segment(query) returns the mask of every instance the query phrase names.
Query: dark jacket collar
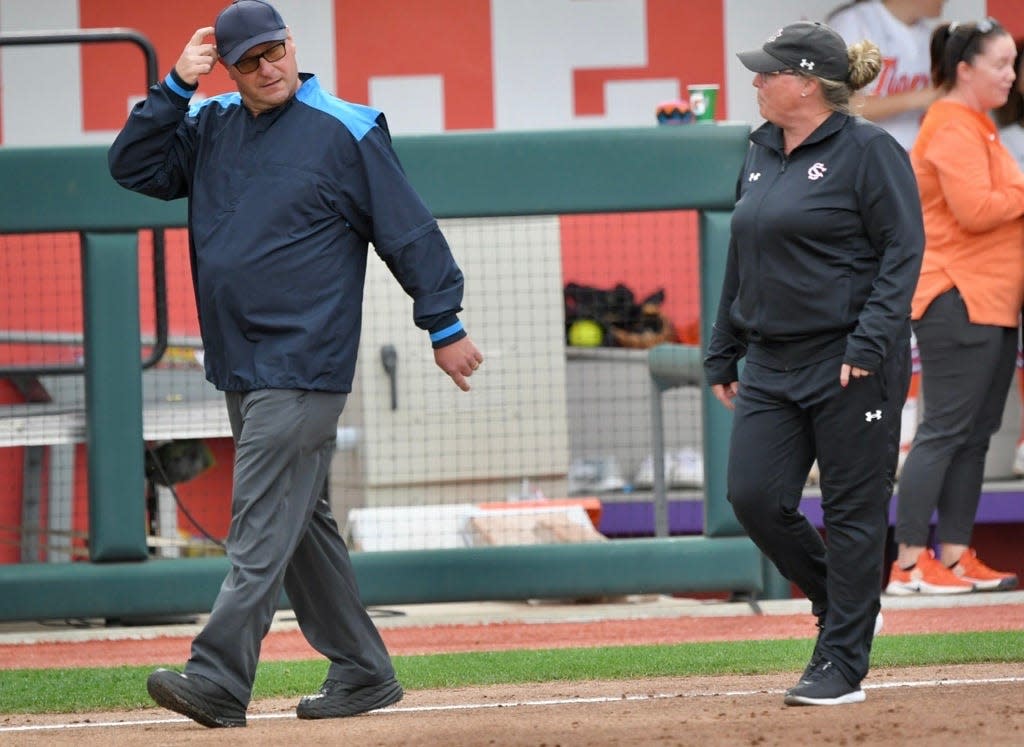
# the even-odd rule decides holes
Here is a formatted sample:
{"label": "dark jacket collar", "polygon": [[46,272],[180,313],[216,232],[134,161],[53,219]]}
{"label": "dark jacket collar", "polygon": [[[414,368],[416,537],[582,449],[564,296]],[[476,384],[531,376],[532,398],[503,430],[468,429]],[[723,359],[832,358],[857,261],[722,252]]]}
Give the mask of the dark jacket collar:
{"label": "dark jacket collar", "polygon": [[[838,112],[834,112],[817,127],[797,148],[801,148],[815,144],[833,135],[842,129],[851,118],[851,115]],[[766,122],[751,133],[749,140],[756,144],[770,149],[784,156],[783,130],[772,122]]]}

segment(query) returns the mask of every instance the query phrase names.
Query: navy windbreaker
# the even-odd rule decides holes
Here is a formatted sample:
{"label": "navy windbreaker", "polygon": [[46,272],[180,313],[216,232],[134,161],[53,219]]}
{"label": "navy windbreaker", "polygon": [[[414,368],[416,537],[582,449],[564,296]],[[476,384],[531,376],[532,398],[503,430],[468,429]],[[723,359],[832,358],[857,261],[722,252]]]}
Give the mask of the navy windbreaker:
{"label": "navy windbreaker", "polygon": [[414,322],[441,345],[465,336],[456,315],[461,309],[464,279],[435,220],[408,181],[393,149],[383,113],[343,101],[321,90],[316,77],[302,73],[298,92],[288,103],[255,117],[245,108],[238,93],[226,93],[189,106],[191,91],[172,71],[134,110],[108,153],[111,173],[123,187],[165,200],[189,197],[188,222],[193,274],[208,379],[219,389],[231,391],[279,388],[350,392],[359,338],[364,280],[370,241],[414,303]]}

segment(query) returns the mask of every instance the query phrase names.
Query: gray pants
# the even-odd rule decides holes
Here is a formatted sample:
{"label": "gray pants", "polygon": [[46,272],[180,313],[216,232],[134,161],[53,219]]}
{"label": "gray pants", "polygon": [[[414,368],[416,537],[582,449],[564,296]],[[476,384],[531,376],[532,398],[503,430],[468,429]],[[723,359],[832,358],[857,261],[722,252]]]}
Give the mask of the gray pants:
{"label": "gray pants", "polygon": [[311,645],[331,661],[326,677],[356,685],[376,684],[395,676],[390,659],[379,633],[362,605],[349,556],[326,498],[326,487],[339,417],[347,398],[344,394],[272,389],[225,393],[236,450],[233,479],[232,518],[226,548],[231,567],[215,601],[209,620],[195,639],[184,671],[215,681],[246,706],[250,700],[261,644],[270,626],[283,585],[302,632]]}
{"label": "gray pants", "polygon": [[998,432],[1015,368],[1017,329],[970,323],[961,294],[954,288],[935,299],[920,320],[914,323],[921,358],[924,413],[899,480],[897,520],[894,537],[897,542],[912,546],[927,546],[932,512],[939,511],[935,538],[939,543],[969,545],[981,493],[986,455],[992,435]]}

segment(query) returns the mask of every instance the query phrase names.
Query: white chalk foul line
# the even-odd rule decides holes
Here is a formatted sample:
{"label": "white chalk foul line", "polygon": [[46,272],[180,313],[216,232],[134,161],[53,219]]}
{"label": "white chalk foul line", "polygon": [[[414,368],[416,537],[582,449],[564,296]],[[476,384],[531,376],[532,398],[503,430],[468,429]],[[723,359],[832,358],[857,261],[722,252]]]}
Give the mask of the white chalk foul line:
{"label": "white chalk foul line", "polygon": [[[679,698],[732,697],[746,697],[769,694],[784,694],[784,689],[756,689],[748,690],[710,691],[611,696],[602,696],[502,702],[414,706],[393,706],[373,713],[381,715],[411,713],[532,707],[542,706],[645,701]],[[183,717],[144,719],[105,722],[97,721],[0,727],[0,733],[65,730],[75,729],[144,726],[161,724],[192,723],[190,719]],[[863,685],[864,690],[1005,684],[1024,683],[1024,676],[1014,677],[904,681]],[[254,714],[247,716],[248,720],[295,719],[295,713]]]}

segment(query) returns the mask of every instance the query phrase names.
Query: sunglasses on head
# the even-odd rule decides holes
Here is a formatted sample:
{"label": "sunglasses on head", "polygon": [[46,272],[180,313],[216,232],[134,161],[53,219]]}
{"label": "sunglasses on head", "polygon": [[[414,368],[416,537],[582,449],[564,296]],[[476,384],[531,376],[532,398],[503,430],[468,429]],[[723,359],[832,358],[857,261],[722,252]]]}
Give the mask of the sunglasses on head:
{"label": "sunglasses on head", "polygon": [[975,23],[961,24],[957,22],[951,22],[948,32],[951,43],[955,38],[958,48],[957,61],[960,61],[975,37],[984,36],[1004,29],[997,20],[991,17],[987,17]]}

